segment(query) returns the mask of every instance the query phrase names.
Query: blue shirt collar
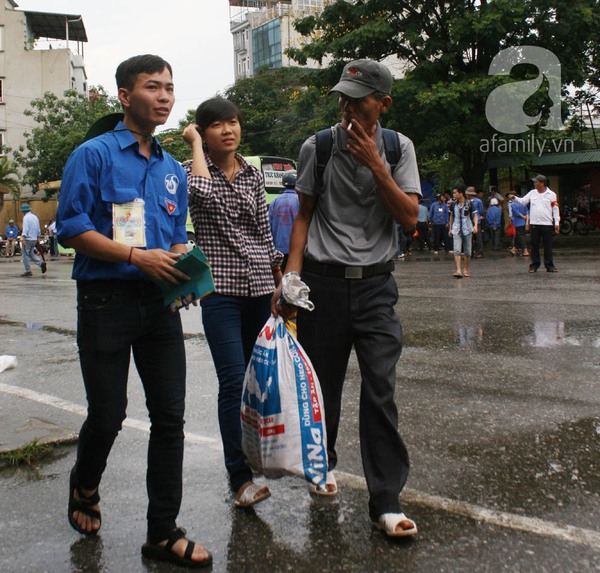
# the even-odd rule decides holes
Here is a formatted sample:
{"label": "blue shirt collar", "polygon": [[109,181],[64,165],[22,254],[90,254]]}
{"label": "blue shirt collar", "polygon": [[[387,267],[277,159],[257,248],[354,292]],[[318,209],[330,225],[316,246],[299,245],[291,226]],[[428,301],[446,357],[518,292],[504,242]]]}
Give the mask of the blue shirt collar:
{"label": "blue shirt collar", "polygon": [[[125,149],[139,143],[138,142],[133,133],[120,121],[110,133],[113,133],[121,149]],[[163,151],[156,137],[152,135],[152,153],[162,160],[163,157]]]}

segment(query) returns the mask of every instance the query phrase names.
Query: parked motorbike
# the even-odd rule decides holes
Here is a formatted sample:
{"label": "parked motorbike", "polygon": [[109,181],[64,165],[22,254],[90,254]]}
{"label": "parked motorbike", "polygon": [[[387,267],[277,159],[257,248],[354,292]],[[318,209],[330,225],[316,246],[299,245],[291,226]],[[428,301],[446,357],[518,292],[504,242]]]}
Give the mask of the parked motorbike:
{"label": "parked motorbike", "polygon": [[576,214],[574,213],[574,209],[568,206],[564,206],[562,211],[559,229],[560,234],[567,235],[571,233],[577,220]]}
{"label": "parked motorbike", "polygon": [[38,239],[37,248],[42,250],[44,254],[45,254],[49,253],[50,249],[50,243],[49,238],[47,235],[43,235]]}
{"label": "parked motorbike", "polygon": [[594,217],[589,213],[580,212],[577,208],[573,208],[573,212],[575,219],[573,223],[573,230],[578,234],[582,235],[586,235],[592,230],[598,227],[600,224],[598,221],[598,216]]}
{"label": "parked motorbike", "polygon": [[[21,237],[19,236],[15,239],[14,246],[14,256],[21,255]],[[2,239],[0,242],[0,257],[4,257],[6,255],[7,243],[7,239]]]}

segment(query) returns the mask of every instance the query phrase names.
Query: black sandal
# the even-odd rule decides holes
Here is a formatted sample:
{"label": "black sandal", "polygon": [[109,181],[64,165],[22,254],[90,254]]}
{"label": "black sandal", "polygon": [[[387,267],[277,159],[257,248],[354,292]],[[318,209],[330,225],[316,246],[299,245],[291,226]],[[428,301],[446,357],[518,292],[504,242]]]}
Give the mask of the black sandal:
{"label": "black sandal", "polygon": [[[159,561],[164,561],[188,568],[200,568],[210,566],[213,560],[211,553],[207,551],[208,555],[206,559],[199,561],[192,560],[192,556],[196,543],[185,538],[186,530],[180,526],[171,532],[164,547],[158,544],[145,543],[141,548],[142,555],[146,558]],[[185,551],[184,558],[180,557],[172,551],[174,545],[179,539],[185,539],[188,543]]]}
{"label": "black sandal", "polygon": [[[102,522],[101,513],[92,507],[100,502],[100,497],[97,489],[90,497],[84,494],[77,481],[75,468],[73,468],[70,475],[69,490],[68,515],[68,521],[73,528],[80,533],[86,535],[94,535],[98,533]],[[98,529],[89,531],[80,527],[73,517],[73,512],[80,512],[100,522]],[[74,493],[76,490],[79,499],[75,498]]]}

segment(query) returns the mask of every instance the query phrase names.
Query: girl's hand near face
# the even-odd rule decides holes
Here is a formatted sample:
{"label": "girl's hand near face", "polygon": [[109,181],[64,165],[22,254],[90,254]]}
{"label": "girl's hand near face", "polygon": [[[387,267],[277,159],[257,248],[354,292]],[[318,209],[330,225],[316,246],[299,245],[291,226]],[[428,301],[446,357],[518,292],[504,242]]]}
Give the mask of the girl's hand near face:
{"label": "girl's hand near face", "polygon": [[199,126],[196,124],[190,124],[184,129],[183,134],[183,138],[186,143],[188,143],[192,148],[194,145],[198,145],[202,146],[202,139]]}
{"label": "girl's hand near face", "polygon": [[195,124],[189,124],[184,130],[182,136],[185,142],[189,144],[192,149],[192,168],[191,175],[195,176],[199,176],[211,179],[211,177],[206,161],[203,148],[203,140],[201,135],[199,126]]}

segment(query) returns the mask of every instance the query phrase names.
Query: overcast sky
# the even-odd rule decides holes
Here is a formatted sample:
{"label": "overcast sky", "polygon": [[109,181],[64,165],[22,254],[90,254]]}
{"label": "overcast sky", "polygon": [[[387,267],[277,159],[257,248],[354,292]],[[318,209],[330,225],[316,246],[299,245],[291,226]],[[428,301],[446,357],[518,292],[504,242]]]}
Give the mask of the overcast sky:
{"label": "overcast sky", "polygon": [[153,53],[161,56],[171,64],[174,76],[176,103],[166,127],[176,127],[179,120],[184,117],[188,109],[195,108],[202,101],[234,84],[232,37],[229,30],[229,2],[225,0],[17,0],[19,10],[82,15],[88,40],[83,49],[89,85],[101,85],[112,95],[116,95],[114,72],[120,62],[136,54]]}

